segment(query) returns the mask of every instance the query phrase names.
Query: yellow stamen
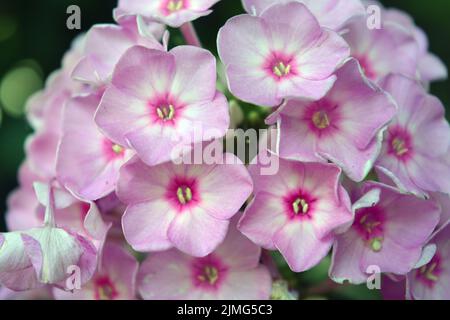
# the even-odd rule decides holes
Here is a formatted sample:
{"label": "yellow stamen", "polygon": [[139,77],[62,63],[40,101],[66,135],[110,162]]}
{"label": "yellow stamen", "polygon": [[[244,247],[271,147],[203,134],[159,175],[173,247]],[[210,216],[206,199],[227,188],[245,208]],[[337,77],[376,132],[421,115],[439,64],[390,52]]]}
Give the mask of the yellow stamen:
{"label": "yellow stamen", "polygon": [[392,146],[396,152],[397,156],[401,156],[408,152],[409,150],[406,146],[406,144],[404,140],[397,138],[395,138],[392,142]]}
{"label": "yellow stamen", "polygon": [[309,208],[309,206],[307,202],[303,199],[297,198],[292,204],[293,209],[295,213],[296,214],[297,214],[301,211],[302,214],[306,214],[308,212]]}
{"label": "yellow stamen", "polygon": [[214,285],[217,281],[219,277],[218,271],[217,269],[213,267],[208,266],[204,268],[203,273],[203,274],[198,276],[198,279],[202,281],[203,282],[207,281],[210,285]]}
{"label": "yellow stamen", "polygon": [[117,144],[113,144],[112,149],[115,154],[121,154],[124,150],[125,149],[121,146]]}
{"label": "yellow stamen", "polygon": [[188,187],[184,187],[186,188],[179,187],[177,190],[177,197],[179,202],[184,205],[185,204],[192,200],[192,192],[190,188]]}
{"label": "yellow stamen", "polygon": [[181,10],[183,6],[183,0],[170,0],[167,5],[167,9],[171,12],[175,12]]}
{"label": "yellow stamen", "polygon": [[174,116],[175,112],[173,105],[169,105],[169,106],[158,107],[156,110],[157,113],[159,117],[160,118],[165,121],[172,120]]}
{"label": "yellow stamen", "polygon": [[312,118],[312,120],[315,126],[319,129],[324,129],[328,127],[329,127],[330,123],[327,113],[323,111],[317,111],[319,112],[315,112]]}
{"label": "yellow stamen", "polygon": [[278,64],[273,67],[273,73],[279,77],[282,77],[288,75],[290,72],[291,67],[288,63],[287,67],[283,62],[279,62]]}

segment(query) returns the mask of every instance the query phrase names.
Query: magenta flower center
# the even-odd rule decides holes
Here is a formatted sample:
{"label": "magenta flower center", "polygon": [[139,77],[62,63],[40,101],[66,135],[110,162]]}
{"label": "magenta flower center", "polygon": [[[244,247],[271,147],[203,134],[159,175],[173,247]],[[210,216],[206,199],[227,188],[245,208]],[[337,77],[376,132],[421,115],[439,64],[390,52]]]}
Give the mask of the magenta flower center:
{"label": "magenta flower center", "polygon": [[166,194],[167,198],[174,208],[175,208],[180,212],[184,211],[184,210],[196,205],[200,200],[198,192],[197,180],[194,178],[181,177],[177,177],[171,181],[168,187]]}
{"label": "magenta flower center", "polygon": [[313,123],[315,126],[317,128],[322,130],[328,128],[330,125],[330,121],[326,111],[321,110],[314,113],[312,119]]}
{"label": "magenta flower center", "polygon": [[269,75],[278,81],[289,77],[296,74],[295,67],[295,63],[293,58],[283,54],[279,53],[272,53],[268,59],[263,67]]}
{"label": "magenta flower center", "polygon": [[354,227],[364,240],[373,252],[378,252],[382,249],[384,229],[383,230],[384,222],[384,215],[381,209],[375,206],[376,207],[366,208],[357,211]]}
{"label": "magenta flower center", "polygon": [[185,8],[185,1],[183,0],[168,0],[163,6],[163,12],[167,15],[177,12]]}
{"label": "magenta flower center", "polygon": [[281,78],[282,77],[289,75],[291,69],[291,65],[290,64],[286,64],[282,61],[280,61],[274,65],[272,70],[275,75]]}
{"label": "magenta flower center", "polygon": [[228,268],[223,264],[221,260],[213,255],[210,255],[204,258],[199,258],[194,261],[192,270],[193,282],[195,286],[200,287],[207,289],[214,289],[218,288],[220,284],[224,279],[227,273]]}
{"label": "magenta flower center", "polygon": [[411,136],[405,129],[398,127],[389,130],[388,147],[388,153],[393,155],[397,158],[404,161],[408,160],[410,158],[412,150]]}
{"label": "magenta flower center", "polygon": [[303,112],[302,110],[302,119],[307,123],[310,130],[312,132],[319,138],[328,136],[333,134],[339,130],[340,124],[342,118],[340,110],[338,104],[328,99],[323,99],[316,102],[309,104]]}
{"label": "magenta flower center", "polygon": [[125,153],[125,148],[119,145],[114,143],[107,139],[103,139],[103,151],[108,160],[115,160],[119,158],[123,158],[123,157]]}
{"label": "magenta flower center", "polygon": [[118,295],[119,294],[114,285],[108,276],[103,276],[105,277],[100,277],[96,279],[94,283],[95,299],[98,300],[111,300],[115,299]]}
{"label": "magenta flower center", "polygon": [[315,201],[310,195],[302,191],[298,191],[290,194],[284,199],[286,210],[287,215],[292,219],[308,219],[312,217],[313,210],[313,204]]}

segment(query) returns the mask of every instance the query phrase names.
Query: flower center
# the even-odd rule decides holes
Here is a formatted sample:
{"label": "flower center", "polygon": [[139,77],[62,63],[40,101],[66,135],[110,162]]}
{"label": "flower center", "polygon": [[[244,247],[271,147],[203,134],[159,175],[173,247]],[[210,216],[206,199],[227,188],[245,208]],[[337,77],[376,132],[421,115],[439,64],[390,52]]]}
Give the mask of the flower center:
{"label": "flower center", "polygon": [[121,146],[117,144],[113,144],[111,148],[112,148],[112,150],[116,155],[120,155],[124,152],[124,148]]}
{"label": "flower center", "polygon": [[159,118],[164,121],[168,121],[173,119],[175,114],[175,109],[173,105],[171,104],[167,106],[161,106],[156,108],[156,111]]}
{"label": "flower center", "polygon": [[330,126],[330,123],[329,118],[326,112],[324,111],[318,111],[313,114],[312,120],[316,128],[321,129],[325,129]]}
{"label": "flower center", "polygon": [[429,263],[423,266],[416,271],[416,278],[426,285],[427,286],[431,288],[439,281],[441,272],[442,272],[441,263],[441,257],[439,253],[436,253],[435,255]]}
{"label": "flower center", "polygon": [[192,199],[192,190],[188,187],[178,187],[176,194],[177,194],[177,198],[180,204],[184,205],[191,201]]}
{"label": "flower center", "polygon": [[167,4],[167,10],[172,13],[181,10],[183,7],[183,0],[169,0]]}
{"label": "flower center", "polygon": [[118,293],[114,285],[109,278],[110,277],[102,277],[97,279],[96,280],[94,285],[95,289],[95,296],[96,300],[111,300],[115,299],[118,295]]}
{"label": "flower center", "polygon": [[273,72],[276,76],[281,78],[282,77],[289,75],[289,74],[291,70],[291,65],[289,64],[285,64],[284,62],[280,61],[274,65],[273,68]]}
{"label": "flower center", "polygon": [[362,209],[357,212],[356,221],[354,227],[364,240],[373,252],[378,252],[382,250],[384,238],[383,223],[384,219],[384,215],[379,207],[368,208]]}
{"label": "flower center", "polygon": [[392,147],[396,154],[396,155],[400,157],[406,154],[409,150],[406,145],[406,142],[402,139],[397,137],[392,140]]}
{"label": "flower center", "polygon": [[412,138],[408,131],[404,128],[397,126],[389,129],[389,134],[387,142],[388,146],[388,153],[403,161],[410,159],[413,153],[413,147]]}
{"label": "flower center", "polygon": [[125,152],[125,148],[117,144],[115,144],[108,139],[105,138],[103,141],[103,150],[104,154],[110,162],[118,159],[120,159],[124,156]]}
{"label": "flower center", "polygon": [[300,213],[300,214],[304,214],[308,213],[309,208],[309,204],[305,200],[301,198],[297,198],[292,204],[292,206],[293,210],[296,215]]}
{"label": "flower center", "polygon": [[436,282],[439,280],[439,277],[436,272],[436,269],[438,266],[437,262],[433,262],[424,266],[419,269],[419,273],[425,278],[431,281]]}
{"label": "flower center", "polygon": [[202,271],[201,274],[198,275],[198,280],[199,280],[204,283],[208,283],[210,285],[215,285],[219,278],[219,272],[217,268],[212,266],[205,266]]}

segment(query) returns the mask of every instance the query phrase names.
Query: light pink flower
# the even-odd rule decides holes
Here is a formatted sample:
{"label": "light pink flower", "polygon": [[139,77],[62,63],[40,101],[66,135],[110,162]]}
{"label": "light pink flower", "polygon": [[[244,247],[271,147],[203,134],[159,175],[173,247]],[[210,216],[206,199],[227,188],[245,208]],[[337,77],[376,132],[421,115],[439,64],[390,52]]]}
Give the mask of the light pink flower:
{"label": "light pink flower", "polygon": [[37,198],[46,201],[45,220],[43,226],[23,231],[19,231],[0,234],[0,283],[10,289],[19,291],[37,288],[45,284],[51,284],[61,286],[65,285],[64,281],[67,277],[67,270],[69,266],[77,265],[81,271],[81,283],[86,283],[95,271],[97,260],[97,251],[93,244],[82,235],[65,230],[56,225],[54,212],[56,207],[67,201],[63,198],[56,197],[53,188],[36,187]]}
{"label": "light pink flower", "polygon": [[64,56],[61,69],[54,72],[48,77],[44,89],[36,93],[28,100],[25,108],[28,121],[35,130],[42,130],[44,129],[56,131],[60,129],[59,125],[64,102],[67,98],[74,94],[86,92],[89,89],[71,79],[70,75],[76,64],[81,59],[84,48],[85,35],[76,37],[70,49]]}
{"label": "light pink flower", "polygon": [[119,0],[118,8],[116,10],[118,16],[129,14],[138,14],[162,23],[172,27],[178,28],[185,23],[195,20],[200,17],[208,15],[212,12],[211,7],[220,0]]}
{"label": "light pink flower", "polygon": [[142,47],[134,47],[126,52],[117,65],[113,76],[112,83],[105,92],[94,120],[109,139],[118,145],[132,147],[143,161],[150,165],[155,165],[173,159],[176,152],[195,143],[224,136],[229,125],[228,104],[224,95],[216,91],[216,63],[213,55],[206,50],[189,46],[179,46],[168,52],[153,50]]}
{"label": "light pink flower", "polygon": [[79,290],[69,291],[64,291],[57,288],[53,290],[56,299],[63,300],[134,300],[136,296],[135,284],[138,271],[138,261],[120,245],[113,243],[107,243],[105,246],[101,264],[97,271],[90,281]]}
{"label": "light pink flower", "polygon": [[105,196],[114,191],[119,174],[119,170],[122,165],[131,155],[131,151],[126,149],[122,146],[113,143],[102,134],[94,122],[94,115],[100,100],[97,95],[90,95],[72,98],[67,102],[64,114],[62,136],[59,146],[56,169],[57,171],[57,177],[61,184],[83,199],[90,200],[96,200]]}
{"label": "light pink flower", "polygon": [[355,220],[350,229],[337,237],[333,250],[333,260],[330,269],[330,277],[335,281],[341,283],[346,280],[354,284],[365,283],[368,278],[370,266],[377,266],[381,272],[399,275],[404,275],[413,269],[420,260],[423,248],[438,223],[441,210],[435,202],[418,198],[412,195],[403,194],[398,189],[379,183],[369,182],[364,184],[359,192],[359,198],[354,199]]}
{"label": "light pink flower", "polygon": [[121,20],[121,25],[106,24],[93,26],[86,35],[85,46],[83,57],[76,66],[71,74],[73,78],[87,84],[93,85],[97,87],[101,87],[109,82],[115,66],[123,54],[131,47],[138,45],[157,50],[165,50],[164,46],[159,43],[149,26],[138,16],[133,16]]}
{"label": "light pink flower", "polygon": [[278,127],[280,131],[280,136],[278,149],[281,157],[303,161],[322,162],[330,161],[342,167],[345,173],[352,179],[356,181],[362,181],[372,168],[380,152],[383,135],[383,129],[396,113],[396,106],[386,94],[378,87],[368,81],[363,75],[357,62],[351,59],[336,73],[337,79],[334,86],[324,98],[316,102],[312,102],[301,100],[288,100],[278,111],[271,115],[268,121],[272,122],[278,118]]}
{"label": "light pink flower", "polygon": [[323,27],[338,31],[341,26],[352,17],[365,15],[365,8],[360,0],[242,0],[245,9],[247,13],[260,15],[265,10],[274,4],[285,3],[296,1],[305,4],[308,8],[316,17],[319,22]]}
{"label": "light pink flower", "polygon": [[7,203],[7,210],[5,216],[6,223],[8,230],[12,231],[25,230],[40,226],[43,221],[43,217],[38,214],[39,202],[37,198],[32,184],[37,181],[43,182],[46,180],[33,172],[26,161],[20,167],[18,175],[19,187],[8,196]]}
{"label": "light pink flower", "polygon": [[205,256],[215,250],[225,237],[231,217],[236,214],[252,192],[252,184],[251,179],[244,165],[234,156],[226,153],[223,157],[223,164],[205,165],[176,165],[171,162],[152,167],[147,166],[135,157],[121,169],[117,193],[122,202],[128,205],[122,220],[123,230],[126,239],[136,251],[161,251],[174,247],[188,254],[199,257]]}
{"label": "light pink flower", "polygon": [[[427,83],[431,81],[442,80],[446,79],[448,75],[447,69],[443,62],[435,55],[428,51],[429,47],[428,38],[424,31],[416,25],[412,17],[405,12],[394,8],[383,8],[381,13],[383,21],[387,21],[396,23],[407,29],[415,38],[419,46],[420,53],[418,69],[421,80]],[[380,7],[383,7],[379,4]]]}
{"label": "light pink flower", "polygon": [[[97,251],[97,255],[101,255],[102,249],[107,235],[111,227],[111,223],[105,220],[95,203],[82,201],[76,198],[57,183],[52,182],[51,187],[55,196],[55,203],[52,210],[55,221],[57,226],[71,233],[80,235],[93,244]],[[25,231],[29,229],[38,228],[44,224],[45,214],[48,201],[48,189],[46,180],[33,173],[25,163],[21,168],[19,176],[20,188],[13,192],[8,200],[8,210],[6,214],[7,227],[11,231]],[[36,196],[35,188],[39,188],[40,197]]]}
{"label": "light pink flower", "polygon": [[382,152],[376,164],[377,168],[390,177],[403,190],[420,195],[427,194],[427,191],[434,192],[448,192],[450,188],[450,138],[450,127],[445,118],[445,108],[437,98],[428,94],[419,83],[399,75],[392,75],[387,77],[382,81],[381,86],[392,95],[398,106],[398,114],[389,126],[384,142]]}
{"label": "light pink flower", "polygon": [[251,204],[247,207],[238,227],[240,231],[255,243],[267,249],[272,250],[278,249],[284,257],[292,270],[298,272],[310,269],[326,256],[332,245],[335,236],[334,231],[352,221],[349,197],[344,189],[339,183],[341,172],[339,168],[333,165],[318,163],[305,163],[280,159],[280,167],[277,175],[261,175],[259,164],[250,166],[250,171],[253,179],[255,196]]}
{"label": "light pink flower", "polygon": [[321,27],[311,12],[302,3],[292,2],[285,4],[277,4],[264,11],[261,16],[241,15],[231,18],[219,32],[218,39],[218,48],[221,59],[225,65],[230,90],[236,97],[247,102],[267,106],[277,106],[286,98],[307,98],[316,100],[322,98],[332,86],[335,80],[333,74],[336,69],[349,55],[349,47],[337,33]]}
{"label": "light pink flower", "polygon": [[350,47],[352,57],[357,58],[365,72],[366,76],[372,80],[377,81],[390,73],[398,73],[412,78],[416,78],[420,54],[418,45],[413,35],[404,28],[397,24],[388,21],[383,23],[381,29],[369,29],[367,25],[367,17],[363,17],[353,19],[343,26],[344,31],[342,36],[346,40]]}
{"label": "light pink flower", "polygon": [[139,291],[143,299],[153,299],[157,300],[164,299],[178,300],[182,299],[193,300],[258,300],[269,299],[271,288],[271,278],[267,269],[259,263],[261,249],[236,230],[236,223],[232,223],[224,242],[211,254],[202,258],[193,258],[174,249],[167,251],[150,255],[141,266],[138,279]]}
{"label": "light pink flower", "polygon": [[450,224],[448,226],[435,235],[430,241],[430,244],[436,244],[436,252],[432,259],[425,265],[411,272],[407,276],[407,285],[408,293],[412,299],[421,300],[450,300]]}

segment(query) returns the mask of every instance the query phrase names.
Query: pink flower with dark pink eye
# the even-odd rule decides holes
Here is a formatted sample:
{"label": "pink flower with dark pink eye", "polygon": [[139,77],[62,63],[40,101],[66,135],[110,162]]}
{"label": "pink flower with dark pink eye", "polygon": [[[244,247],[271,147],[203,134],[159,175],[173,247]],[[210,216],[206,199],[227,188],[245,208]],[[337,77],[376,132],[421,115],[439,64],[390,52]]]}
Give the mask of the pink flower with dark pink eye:
{"label": "pink flower with dark pink eye", "polygon": [[351,49],[351,56],[358,59],[367,77],[374,81],[378,81],[385,76],[391,73],[398,73],[416,79],[420,56],[419,47],[414,36],[405,29],[397,24],[388,22],[384,22],[381,29],[369,29],[367,26],[367,17],[362,17],[351,20],[343,26],[343,30],[347,30],[342,35],[349,45]]}
{"label": "pink flower with dark pink eye", "polygon": [[118,8],[116,10],[119,16],[126,14],[137,14],[154,20],[175,28],[179,27],[185,23],[195,20],[200,17],[208,15],[212,12],[210,8],[220,0],[119,0]]}
{"label": "pink flower with dark pink eye", "polygon": [[305,163],[280,159],[278,174],[272,175],[260,175],[260,165],[251,165],[250,170],[254,183],[254,190],[255,196],[251,204],[247,207],[238,227],[240,231],[255,243],[269,250],[279,250],[286,260],[293,271],[298,272],[310,269],[326,256],[332,245],[335,235],[335,230],[351,222],[352,217],[348,195],[339,183],[341,172],[339,168],[333,165],[318,163]]}
{"label": "pink flower with dark pink eye", "polygon": [[81,289],[72,291],[64,291],[60,289],[54,289],[53,292],[56,299],[65,300],[132,300],[136,299],[136,289],[135,287],[138,270],[138,262],[124,247],[118,244],[112,242],[106,244],[99,267],[97,271],[89,282],[84,285]]}
{"label": "pink flower with dark pink eye", "polygon": [[272,5],[291,2],[295,1],[296,2],[302,3],[312,12],[323,27],[337,31],[347,21],[353,17],[365,15],[365,8],[360,0],[242,0],[245,10],[250,14],[260,15]]}
{"label": "pink flower with dark pink eye", "polygon": [[73,78],[84,83],[98,87],[105,85],[110,81],[114,68],[122,55],[130,48],[137,45],[143,46],[152,49],[165,50],[164,46],[159,43],[149,26],[138,16],[133,17],[121,20],[121,25],[106,24],[102,25],[97,25],[91,28],[86,35],[83,58],[79,62],[74,69],[72,73]]}
{"label": "pink flower with dark pink eye", "polygon": [[236,230],[236,220],[234,218],[224,242],[212,253],[204,258],[194,258],[173,249],[168,251],[152,254],[142,264],[139,273],[138,282],[139,292],[144,299],[161,300],[165,299],[178,300],[183,299],[192,300],[196,299],[209,300],[256,300],[269,299],[271,288],[271,279],[269,271],[259,263],[261,252],[260,248],[244,237],[241,233]]}
{"label": "pink flower with dark pink eye", "polygon": [[271,123],[278,119],[278,127],[280,131],[280,136],[278,149],[281,157],[303,161],[323,162],[330,161],[342,167],[345,173],[352,179],[356,181],[362,181],[372,168],[381,148],[382,138],[382,130],[389,122],[396,113],[396,107],[389,97],[378,87],[368,82],[361,72],[358,63],[352,58],[336,73],[337,79],[334,86],[323,99],[315,102],[310,102],[302,100],[289,100],[266,120]]}
{"label": "pink flower with dark pink eye", "polygon": [[383,273],[392,273],[398,275],[405,275],[414,268],[421,258],[423,248],[439,221],[441,209],[435,202],[421,199],[411,195],[404,194],[392,187],[374,182],[369,182],[364,184],[359,192],[360,199],[354,199],[355,219],[350,229],[337,237],[333,250],[333,261],[330,270],[330,278],[340,283],[347,280],[355,284],[365,283],[368,279],[370,266],[378,266]]}
{"label": "pink flower with dark pink eye", "polygon": [[321,27],[314,16],[303,4],[295,2],[285,4],[277,4],[264,11],[260,16],[242,15],[231,18],[219,32],[218,39],[218,47],[220,58],[225,65],[230,90],[236,97],[247,102],[267,106],[277,106],[286,98],[304,98],[317,100],[323,97],[334,83],[335,79],[333,74],[336,69],[349,55],[349,47],[337,33]]}
{"label": "pink flower with dark pink eye", "polygon": [[418,82],[399,75],[391,75],[381,81],[381,86],[392,95],[398,106],[398,113],[389,126],[385,136],[382,152],[376,164],[377,168],[392,179],[402,189],[422,196],[428,192],[448,192],[450,188],[450,142],[450,127],[445,118],[445,108],[437,98],[428,94]]}
{"label": "pink flower with dark pink eye", "polygon": [[101,99],[96,95],[89,95],[72,98],[67,102],[64,113],[62,137],[59,145],[56,169],[58,180],[67,188],[80,197],[87,200],[96,200],[105,196],[114,191],[119,174],[119,168],[131,157],[131,151],[120,145],[114,143],[103,135],[94,122],[94,114]]}
{"label": "pink flower with dark pink eye", "polygon": [[419,300],[450,300],[450,225],[448,225],[430,239],[430,244],[436,245],[436,252],[432,259],[425,265],[411,272],[407,276],[407,284],[408,292],[412,299]]}
{"label": "pink flower with dark pink eye", "polygon": [[129,244],[137,251],[161,251],[174,247],[188,254],[199,257],[205,256],[215,250],[225,237],[230,218],[235,215],[253,191],[251,179],[244,165],[234,156],[226,153],[223,157],[223,164],[206,165],[177,165],[171,162],[152,167],[147,166],[135,157],[126,164],[121,170],[117,192],[118,198],[128,206],[122,219],[124,235]]}
{"label": "pink flower with dark pink eye", "polygon": [[179,46],[168,52],[153,50],[142,47],[134,47],[126,52],[117,65],[111,84],[105,92],[95,116],[95,121],[108,138],[118,145],[134,149],[140,158],[149,165],[156,165],[173,159],[175,151],[190,148],[191,144],[223,137],[229,125],[228,103],[224,95],[216,90],[216,64],[214,56],[206,50],[189,46]]}

